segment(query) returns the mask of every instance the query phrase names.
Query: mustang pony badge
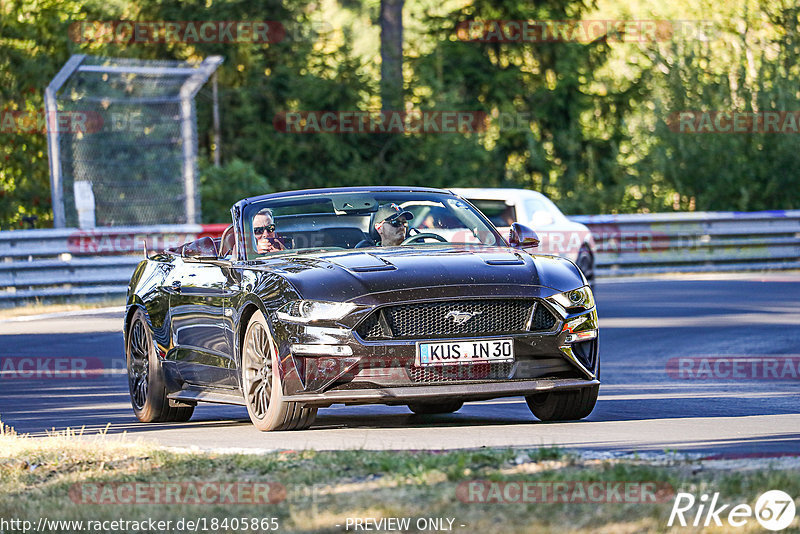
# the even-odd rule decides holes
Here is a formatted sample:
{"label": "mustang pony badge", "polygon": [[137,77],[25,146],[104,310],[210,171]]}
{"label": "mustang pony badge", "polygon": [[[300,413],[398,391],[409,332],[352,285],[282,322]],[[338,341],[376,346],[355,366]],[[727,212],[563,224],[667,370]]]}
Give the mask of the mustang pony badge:
{"label": "mustang pony badge", "polygon": [[465,323],[470,320],[474,316],[482,314],[482,312],[463,312],[456,310],[452,310],[446,315],[446,319],[451,319],[455,325],[461,325]]}

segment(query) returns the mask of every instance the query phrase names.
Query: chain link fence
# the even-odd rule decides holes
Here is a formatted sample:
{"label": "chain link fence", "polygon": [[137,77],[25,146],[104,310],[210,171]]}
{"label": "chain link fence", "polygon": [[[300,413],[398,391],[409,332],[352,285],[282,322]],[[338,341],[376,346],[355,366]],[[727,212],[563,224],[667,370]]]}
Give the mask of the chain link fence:
{"label": "chain link fence", "polygon": [[198,143],[195,96],[221,63],[222,57],[212,56],[198,64],[175,61],[152,61],[75,55],[69,60],[47,88],[46,99],[49,150],[55,227],[129,226],[157,224],[191,224],[199,222],[200,198],[197,182],[197,149]]}

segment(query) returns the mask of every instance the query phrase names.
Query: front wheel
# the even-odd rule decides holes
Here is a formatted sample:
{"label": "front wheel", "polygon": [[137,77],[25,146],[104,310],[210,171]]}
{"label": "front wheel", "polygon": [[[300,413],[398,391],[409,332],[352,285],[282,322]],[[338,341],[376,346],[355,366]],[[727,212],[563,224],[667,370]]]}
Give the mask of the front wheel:
{"label": "front wheel", "polygon": [[273,339],[267,322],[262,312],[258,310],[252,317],[245,334],[242,350],[242,385],[245,403],[252,423],[261,431],[285,430],[296,430],[306,428],[312,424],[316,416],[317,408],[307,407],[300,403],[284,401],[282,382],[278,366],[277,348]]}
{"label": "front wheel", "polygon": [[558,391],[537,394],[525,397],[529,408],[535,417],[543,421],[564,421],[584,419],[594,410],[599,392],[599,385],[574,390]]}
{"label": "front wheel", "polygon": [[133,316],[128,332],[126,350],[126,358],[129,388],[133,410],[138,420],[142,422],[184,422],[190,420],[195,406],[183,404],[168,400],[162,366],[156,355],[152,332],[144,312],[139,308]]}

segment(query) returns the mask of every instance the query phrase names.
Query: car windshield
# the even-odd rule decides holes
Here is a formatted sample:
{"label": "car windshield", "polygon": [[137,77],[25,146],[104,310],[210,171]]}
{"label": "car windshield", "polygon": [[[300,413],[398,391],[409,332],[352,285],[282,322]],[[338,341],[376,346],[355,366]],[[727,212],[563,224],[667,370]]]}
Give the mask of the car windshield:
{"label": "car windshield", "polygon": [[317,249],[348,249],[393,246],[433,246],[445,243],[493,246],[506,244],[488,220],[460,198],[444,193],[418,192],[337,192],[321,194],[305,194],[250,203],[243,211],[246,255],[248,260],[266,255],[307,251]]}

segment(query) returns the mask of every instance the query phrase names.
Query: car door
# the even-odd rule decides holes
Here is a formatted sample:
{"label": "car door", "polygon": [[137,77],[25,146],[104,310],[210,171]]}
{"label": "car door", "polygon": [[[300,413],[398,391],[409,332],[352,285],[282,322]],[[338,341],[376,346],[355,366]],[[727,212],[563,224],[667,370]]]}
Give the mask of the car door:
{"label": "car door", "polygon": [[175,359],[182,378],[190,384],[227,388],[234,388],[238,386],[237,372],[232,350],[234,338],[231,317],[229,280],[232,275],[232,268],[224,262],[215,262],[182,257],[166,282],[170,293],[171,324],[173,344],[176,348]]}

